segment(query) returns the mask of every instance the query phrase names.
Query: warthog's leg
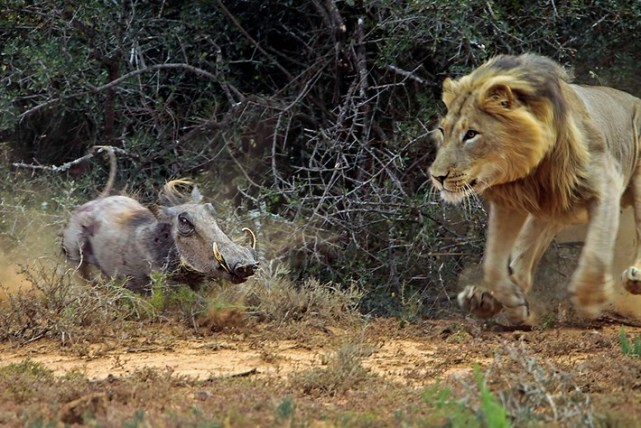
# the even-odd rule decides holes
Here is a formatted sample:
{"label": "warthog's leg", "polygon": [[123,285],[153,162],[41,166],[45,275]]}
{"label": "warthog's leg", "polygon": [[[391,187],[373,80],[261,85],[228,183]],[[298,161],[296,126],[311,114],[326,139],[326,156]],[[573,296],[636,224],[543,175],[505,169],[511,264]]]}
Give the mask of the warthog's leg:
{"label": "warthog's leg", "polygon": [[484,287],[468,286],[458,297],[459,304],[481,318],[489,318],[505,308],[509,321],[516,324],[528,322],[530,316],[528,303],[521,288],[514,283],[510,277],[508,267],[511,252],[527,216],[525,212],[513,210],[496,204],[491,204],[487,238],[483,267],[484,271]]}

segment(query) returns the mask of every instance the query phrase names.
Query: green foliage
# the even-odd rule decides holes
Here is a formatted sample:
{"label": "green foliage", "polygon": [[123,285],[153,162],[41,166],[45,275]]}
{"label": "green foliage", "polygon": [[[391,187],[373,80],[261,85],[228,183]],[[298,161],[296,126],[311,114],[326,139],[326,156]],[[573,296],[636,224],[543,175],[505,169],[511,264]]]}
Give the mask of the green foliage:
{"label": "green foliage", "polygon": [[291,397],[287,396],[283,398],[283,399],[277,407],[276,410],[276,418],[277,422],[281,424],[292,420],[294,416],[295,409],[295,405],[294,401]]}
{"label": "green foliage", "polygon": [[132,416],[131,420],[124,422],[124,428],[134,428],[147,427],[148,423],[145,420],[145,410],[142,408],[137,408]]}
{"label": "green foliage", "polygon": [[641,335],[636,335],[632,342],[631,342],[623,328],[621,328],[620,333],[620,347],[623,354],[632,357],[637,358],[641,357]]}
{"label": "green foliage", "polygon": [[49,380],[53,379],[53,372],[47,368],[42,364],[29,359],[27,359],[17,363],[12,363],[3,367],[0,367],[0,378],[6,379],[12,377],[16,377],[23,376],[34,380],[35,381]]}
{"label": "green foliage", "polygon": [[54,378],[53,372],[40,363],[27,359],[18,363],[12,363],[6,366],[0,368],[0,386],[11,398],[17,402],[24,402],[36,396],[37,396],[40,385],[52,381]]}
{"label": "green foliage", "polygon": [[476,364],[473,369],[479,396],[480,404],[479,412],[475,412],[468,402],[469,397],[458,398],[454,396],[451,390],[438,383],[427,388],[423,392],[423,401],[436,409],[426,421],[429,426],[477,427],[498,428],[508,428],[512,426],[507,416],[506,409],[501,403],[489,390],[485,382],[484,375]]}
{"label": "green foliage", "polygon": [[439,426],[468,427],[472,428],[481,426],[481,425],[475,414],[462,401],[455,398],[450,389],[438,383],[425,389],[422,396],[424,402],[436,409],[426,421],[429,426]]}
{"label": "green foliage", "polygon": [[501,403],[489,390],[487,386],[482,372],[479,366],[475,364],[474,368],[474,372],[480,393],[481,403],[481,408],[483,412],[485,424],[489,428],[509,428],[512,426],[507,417],[506,410]]}

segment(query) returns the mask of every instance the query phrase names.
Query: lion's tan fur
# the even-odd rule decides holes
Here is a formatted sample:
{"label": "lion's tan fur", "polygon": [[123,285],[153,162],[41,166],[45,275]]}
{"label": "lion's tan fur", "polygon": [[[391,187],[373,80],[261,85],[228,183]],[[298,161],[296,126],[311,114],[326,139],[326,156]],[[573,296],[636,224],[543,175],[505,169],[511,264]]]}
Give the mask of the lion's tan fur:
{"label": "lion's tan fur", "polygon": [[[641,174],[637,165],[640,152],[641,100],[614,89],[573,85],[565,70],[552,60],[538,55],[525,54],[520,56],[497,56],[469,74],[456,80],[446,79],[443,85],[443,100],[449,110],[441,122],[437,156],[430,170],[433,182],[445,200],[456,203],[473,193],[478,193],[490,201],[491,207],[486,254],[484,262],[485,284],[502,305],[508,307],[514,320],[522,322],[528,305],[521,292],[528,292],[534,267],[557,231],[567,224],[589,221],[589,232],[579,265],[571,281],[570,292],[576,305],[592,315],[597,314],[606,300],[613,281],[611,272],[612,252],[619,219],[619,202],[634,202],[638,225],[641,218]],[[624,284],[629,291],[640,289],[641,273],[630,269],[624,275]],[[641,246],[634,265],[641,270]],[[474,293],[469,291],[461,298],[468,303]],[[505,268],[509,262],[514,272],[511,276]],[[637,229],[641,240],[641,225]]]}

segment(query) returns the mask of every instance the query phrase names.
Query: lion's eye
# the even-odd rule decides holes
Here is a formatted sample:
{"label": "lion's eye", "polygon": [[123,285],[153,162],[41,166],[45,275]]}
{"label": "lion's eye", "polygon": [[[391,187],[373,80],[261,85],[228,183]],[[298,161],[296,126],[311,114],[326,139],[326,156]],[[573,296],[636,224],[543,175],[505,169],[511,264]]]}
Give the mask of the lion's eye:
{"label": "lion's eye", "polygon": [[444,129],[442,127],[438,127],[438,131],[442,134],[440,135],[444,135]]}
{"label": "lion's eye", "polygon": [[468,130],[465,134],[463,138],[463,141],[466,141],[471,139],[478,135],[478,132],[474,130]]}

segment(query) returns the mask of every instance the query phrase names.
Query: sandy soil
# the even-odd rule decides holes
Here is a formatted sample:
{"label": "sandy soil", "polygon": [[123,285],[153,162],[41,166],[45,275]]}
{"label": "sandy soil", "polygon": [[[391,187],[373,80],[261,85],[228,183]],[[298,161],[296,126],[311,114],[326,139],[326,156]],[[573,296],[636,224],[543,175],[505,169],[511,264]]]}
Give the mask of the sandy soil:
{"label": "sandy soil", "polygon": [[391,380],[420,387],[435,381],[470,372],[474,363],[489,364],[497,353],[509,346],[522,347],[539,359],[549,361],[570,371],[595,360],[605,361],[612,356],[621,355],[619,338],[622,327],[630,337],[641,334],[641,327],[625,326],[611,320],[576,325],[568,324],[554,328],[525,331],[494,324],[481,324],[477,321],[462,319],[427,321],[408,328],[400,328],[396,320],[382,319],[372,323],[366,333],[341,329],[309,330],[304,340],[275,340],[259,333],[255,334],[219,333],[211,337],[188,340],[165,340],[141,339],[140,343],[123,347],[113,346],[107,337],[104,343],[87,345],[82,351],[61,347],[59,342],[42,340],[26,345],[0,344],[0,366],[29,359],[42,363],[59,375],[72,371],[80,371],[91,379],[101,380],[110,377],[124,377],[144,368],[169,369],[176,375],[183,375],[202,380],[250,375],[260,377],[284,379],[294,373],[326,364],[327,358],[342,342],[359,340],[366,344],[368,351],[363,358],[363,365],[374,373]]}

